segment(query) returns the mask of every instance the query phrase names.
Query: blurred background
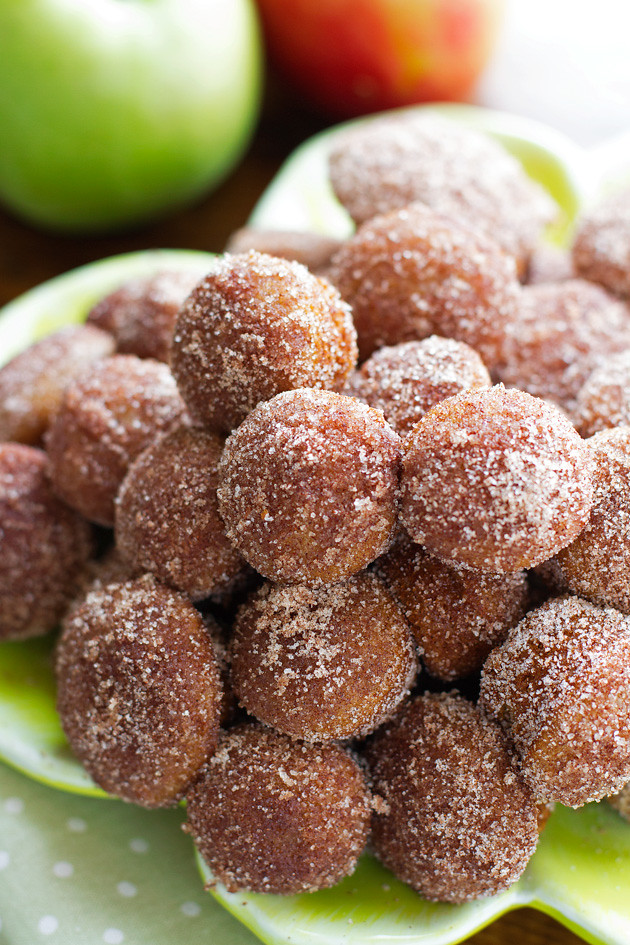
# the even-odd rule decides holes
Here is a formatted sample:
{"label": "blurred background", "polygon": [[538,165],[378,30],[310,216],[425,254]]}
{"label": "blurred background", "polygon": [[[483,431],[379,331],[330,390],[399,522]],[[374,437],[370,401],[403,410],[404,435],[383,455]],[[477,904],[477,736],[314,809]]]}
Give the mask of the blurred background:
{"label": "blurred background", "polygon": [[[627,53],[627,37],[630,33],[630,5],[624,0],[603,0],[587,4],[563,0],[331,0],[313,5],[309,0],[258,0],[257,10],[263,17],[268,48],[256,79],[251,46],[244,50],[232,38],[228,61],[239,82],[249,81],[248,96],[231,107],[240,136],[220,165],[201,179],[183,209],[161,208],[158,193],[155,212],[139,222],[123,206],[117,224],[70,232],[24,215],[14,206],[13,195],[25,174],[33,175],[36,202],[42,177],[51,178],[55,114],[51,116],[52,130],[43,126],[51,104],[40,96],[42,87],[52,86],[49,98],[66,107],[55,86],[54,38],[30,37],[33,65],[16,78],[9,53],[23,24],[0,4],[0,125],[3,141],[0,175],[0,276],[0,304],[59,272],[103,256],[156,246],[187,247],[221,251],[229,234],[244,223],[260,195],[292,149],[310,135],[350,115],[416,100],[458,98],[546,122],[588,148],[630,129],[630,57]],[[100,110],[98,103],[86,119],[76,119],[81,139],[74,143],[68,131],[62,143],[63,157],[73,152],[79,169],[64,176],[90,176],[86,154],[87,122]],[[120,25],[110,12],[140,7],[103,0],[100,21],[93,24],[111,54]],[[76,75],[60,78],[89,98],[89,57],[97,58],[98,51],[83,43],[81,83]],[[232,0],[208,0],[215,17],[219,44],[225,11],[238,8]],[[216,148],[224,147],[226,117],[218,116]],[[121,53],[112,70],[112,85],[119,85]],[[31,117],[19,97],[35,99]],[[118,157],[112,172],[120,179],[125,174]],[[30,123],[32,137],[23,144],[19,136]],[[107,155],[108,141],[103,137],[99,155]],[[74,35],[58,43],[80,45]],[[37,67],[53,78],[38,79]],[[218,79],[218,97],[228,95]],[[60,7],[81,9],[74,0]],[[42,10],[56,5],[38,0]],[[3,29],[5,17],[17,21]],[[104,178],[99,167],[95,187]],[[45,169],[34,166],[38,156]],[[162,153],[173,144],[161,143]],[[239,55],[247,61],[239,68]]]}
{"label": "blurred background", "polygon": [[630,61],[627,38],[630,33],[630,5],[624,0],[600,0],[596,3],[577,3],[570,0],[507,0],[504,19],[495,50],[475,94],[480,103],[535,118],[550,124],[584,146],[591,147],[620,132],[630,130]]}

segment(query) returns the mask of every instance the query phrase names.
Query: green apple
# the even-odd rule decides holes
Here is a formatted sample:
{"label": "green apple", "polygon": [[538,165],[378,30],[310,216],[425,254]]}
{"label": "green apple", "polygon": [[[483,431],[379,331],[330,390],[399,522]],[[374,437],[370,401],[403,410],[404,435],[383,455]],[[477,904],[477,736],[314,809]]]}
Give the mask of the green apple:
{"label": "green apple", "polygon": [[35,224],[67,232],[102,232],[143,222],[197,198],[221,179],[239,158],[249,139],[258,111],[261,81],[261,47],[258,24],[251,0],[0,0],[0,200],[15,214]]}

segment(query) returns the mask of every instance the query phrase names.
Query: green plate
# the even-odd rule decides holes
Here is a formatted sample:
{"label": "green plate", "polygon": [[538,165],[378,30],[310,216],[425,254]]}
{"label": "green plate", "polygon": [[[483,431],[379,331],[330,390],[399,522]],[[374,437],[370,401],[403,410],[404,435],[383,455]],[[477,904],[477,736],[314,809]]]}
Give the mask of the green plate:
{"label": "green plate", "polygon": [[[212,889],[213,895],[235,916],[269,945],[360,945],[451,945],[462,940],[506,911],[527,905],[549,913],[589,942],[624,945],[630,942],[630,826],[603,803],[574,811],[559,807],[551,817],[524,877],[505,894],[463,906],[427,904],[366,854],[354,875],[333,889],[307,895],[282,897],[227,893],[220,885]],[[55,711],[54,683],[50,665],[51,642],[45,640],[0,645],[0,758],[38,780],[67,791],[105,797],[71,756]],[[554,131],[529,120],[466,106],[446,106],[439,109],[498,138],[551,194],[559,206],[558,220],[547,235],[558,244],[568,240],[578,209],[606,189],[630,178],[630,134],[588,154]],[[166,250],[132,254],[101,261],[52,280],[10,304],[0,314],[0,364],[32,341],[68,322],[80,321],[97,298],[128,277],[168,265],[204,270],[211,258],[208,254]],[[334,199],[326,178],[326,155],[338,128],[307,141],[287,161],[255,209],[250,222],[256,227],[307,230],[343,237],[351,232],[352,223]],[[198,865],[206,883],[213,880],[201,859]]]}

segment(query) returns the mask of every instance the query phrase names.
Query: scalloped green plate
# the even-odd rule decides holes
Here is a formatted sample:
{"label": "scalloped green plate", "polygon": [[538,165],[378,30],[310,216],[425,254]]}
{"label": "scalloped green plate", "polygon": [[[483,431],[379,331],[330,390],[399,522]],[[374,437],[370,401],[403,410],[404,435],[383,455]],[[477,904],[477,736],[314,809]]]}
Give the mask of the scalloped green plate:
{"label": "scalloped green plate", "polygon": [[[576,811],[560,808],[551,816],[538,848],[521,880],[503,895],[461,906],[429,904],[396,880],[367,853],[355,873],[336,888],[314,894],[289,897],[231,894],[218,884],[211,891],[221,904],[269,945],[454,945],[508,910],[528,905],[550,914],[589,942],[619,945],[630,943],[630,826],[603,803]],[[0,758],[32,777],[66,791],[105,797],[72,757],[56,715],[54,685],[50,662],[51,640],[0,644]],[[630,177],[630,135],[623,136],[594,152],[585,152],[559,134],[530,120],[465,106],[439,106],[439,110],[497,137],[549,191],[559,206],[558,220],[547,236],[560,244],[568,239],[578,209],[601,192]],[[182,266],[203,272],[212,257],[203,253],[161,250],[110,258],[63,275],[22,296],[0,312],[0,364],[34,340],[68,322],[81,321],[94,301],[124,279],[165,266]],[[343,237],[353,229],[350,220],[336,202],[326,180],[326,156],[337,128],[306,141],[287,161],[255,209],[249,223],[257,227],[311,230]],[[200,872],[207,883],[213,882],[205,864],[199,859]]]}

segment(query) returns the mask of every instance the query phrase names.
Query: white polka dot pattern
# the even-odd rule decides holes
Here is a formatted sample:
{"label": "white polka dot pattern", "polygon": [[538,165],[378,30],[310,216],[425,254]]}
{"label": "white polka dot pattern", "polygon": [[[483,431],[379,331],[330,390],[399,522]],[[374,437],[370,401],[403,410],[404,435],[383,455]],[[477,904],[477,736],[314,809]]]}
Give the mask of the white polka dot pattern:
{"label": "white polka dot pattern", "polygon": [[142,810],[131,805],[79,797],[47,788],[0,764],[0,945],[41,945],[45,942],[73,945],[182,945],[190,940],[192,926],[196,940],[219,945],[260,945],[253,935],[208,896],[204,896],[201,881],[195,866],[192,845],[181,829],[183,810]]}
{"label": "white polka dot pattern", "polygon": [[72,876],[74,871],[73,865],[65,861],[58,861],[53,866],[53,874],[58,878],[68,878]]}
{"label": "white polka dot pattern", "polygon": [[38,931],[43,935],[47,936],[56,932],[59,925],[58,919],[52,915],[45,915],[38,920]]}
{"label": "white polka dot pattern", "polygon": [[135,838],[130,841],[129,846],[132,851],[136,853],[142,854],[148,852],[149,848],[149,844],[143,839],[139,838]]}
{"label": "white polka dot pattern", "polygon": [[181,905],[180,909],[181,913],[189,917],[195,917],[199,915],[201,911],[201,907],[195,902],[189,901],[191,902],[185,902]]}
{"label": "white polka dot pattern", "polygon": [[137,887],[133,884],[129,882],[123,881],[117,884],[117,890],[121,896],[128,898],[133,897],[137,895]]}
{"label": "white polka dot pattern", "polygon": [[23,812],[24,806],[22,799],[17,797],[10,797],[5,800],[4,805],[5,810],[8,814],[17,815]]}
{"label": "white polka dot pattern", "polygon": [[124,935],[121,930],[114,928],[107,928],[103,934],[102,939],[106,945],[120,945],[124,940]]}

